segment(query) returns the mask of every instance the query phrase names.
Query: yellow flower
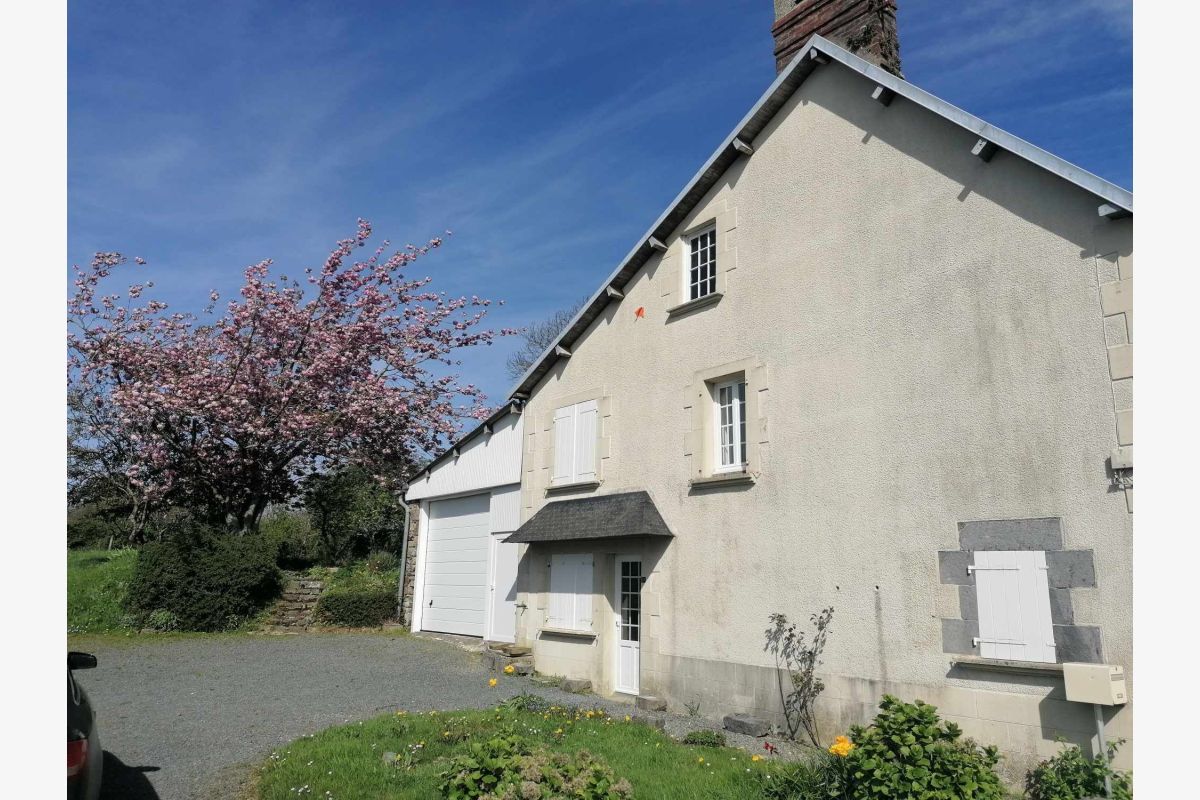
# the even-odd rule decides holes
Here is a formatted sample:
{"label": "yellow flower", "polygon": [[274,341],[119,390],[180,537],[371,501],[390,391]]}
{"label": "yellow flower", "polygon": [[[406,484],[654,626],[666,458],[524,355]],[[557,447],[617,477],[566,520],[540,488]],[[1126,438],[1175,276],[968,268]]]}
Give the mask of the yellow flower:
{"label": "yellow flower", "polygon": [[493,687],[497,686],[498,682],[499,681],[495,678],[491,678],[488,682],[488,687]]}
{"label": "yellow flower", "polygon": [[845,758],[855,746],[846,736],[842,735],[836,737],[834,744],[829,749],[830,753],[842,758]]}
{"label": "yellow flower", "polygon": [[750,760],[753,762],[758,762],[762,760],[762,756],[755,754],[753,755],[752,755]]}
{"label": "yellow flower", "polygon": [[515,668],[512,664],[505,666],[503,672],[510,675],[515,672]]}
{"label": "yellow flower", "polygon": [[555,735],[560,735],[564,732],[562,728],[559,728],[554,731]]}
{"label": "yellow flower", "polygon": [[631,720],[631,716],[627,714],[624,718],[625,722],[630,722]]}
{"label": "yellow flower", "polygon": [[698,757],[697,762],[697,763],[702,764],[704,763],[704,758],[702,757]]}

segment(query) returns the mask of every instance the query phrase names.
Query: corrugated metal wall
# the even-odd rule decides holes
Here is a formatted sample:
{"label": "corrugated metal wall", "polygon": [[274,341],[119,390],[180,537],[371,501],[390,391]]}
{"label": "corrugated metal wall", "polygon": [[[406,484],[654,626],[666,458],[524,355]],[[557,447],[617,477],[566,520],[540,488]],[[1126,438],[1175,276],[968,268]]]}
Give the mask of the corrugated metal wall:
{"label": "corrugated metal wall", "polygon": [[457,459],[448,459],[434,468],[427,478],[419,480],[410,487],[406,495],[407,502],[431,498],[461,494],[520,482],[523,415],[510,414],[495,423],[493,433],[479,435],[463,446]]}

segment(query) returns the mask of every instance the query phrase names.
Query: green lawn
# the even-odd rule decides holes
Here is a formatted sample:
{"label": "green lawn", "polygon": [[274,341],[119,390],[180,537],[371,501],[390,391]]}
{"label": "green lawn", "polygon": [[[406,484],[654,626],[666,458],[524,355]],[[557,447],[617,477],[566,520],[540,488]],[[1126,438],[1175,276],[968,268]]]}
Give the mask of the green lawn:
{"label": "green lawn", "polygon": [[[344,800],[391,798],[441,798],[439,775],[449,758],[464,751],[467,741],[484,739],[510,729],[537,745],[572,754],[583,748],[607,761],[617,776],[628,779],[638,800],[704,798],[754,798],[758,793],[754,774],[774,769],[770,762],[736,749],[686,746],[645,725],[622,717],[607,717],[603,712],[569,711],[556,707],[544,713],[501,708],[485,711],[393,713],[362,722],[335,727],[296,741],[274,752],[257,775],[258,799],[269,800],[306,796]],[[382,758],[385,751],[400,754],[400,760],[388,765]]]}
{"label": "green lawn", "polygon": [[112,633],[127,630],[121,623],[125,614],[122,604],[137,561],[138,552],[131,549],[108,550],[71,550],[67,551],[68,581],[68,633]]}

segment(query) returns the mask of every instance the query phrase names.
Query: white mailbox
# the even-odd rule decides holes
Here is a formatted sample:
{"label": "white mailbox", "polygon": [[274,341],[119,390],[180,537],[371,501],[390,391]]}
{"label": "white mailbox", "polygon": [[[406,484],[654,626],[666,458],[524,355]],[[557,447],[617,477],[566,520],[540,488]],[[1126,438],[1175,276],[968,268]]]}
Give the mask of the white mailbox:
{"label": "white mailbox", "polygon": [[1109,706],[1122,705],[1127,702],[1127,692],[1123,666],[1102,664],[1080,663],[1064,663],[1063,668],[1066,696],[1069,701]]}

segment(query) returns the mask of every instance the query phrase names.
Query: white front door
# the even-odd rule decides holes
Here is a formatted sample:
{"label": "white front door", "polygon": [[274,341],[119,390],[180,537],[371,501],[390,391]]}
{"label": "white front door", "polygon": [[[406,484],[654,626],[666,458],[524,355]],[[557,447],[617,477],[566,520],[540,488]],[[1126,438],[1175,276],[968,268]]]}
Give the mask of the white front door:
{"label": "white front door", "polygon": [[617,634],[615,691],[637,695],[640,689],[641,588],[644,581],[641,558],[636,556],[618,556],[615,565],[616,586]]}
{"label": "white front door", "polygon": [[491,559],[489,593],[490,621],[488,639],[494,641],[515,643],[516,621],[516,585],[519,544],[505,544],[502,540],[511,534],[505,532],[492,535]]}

